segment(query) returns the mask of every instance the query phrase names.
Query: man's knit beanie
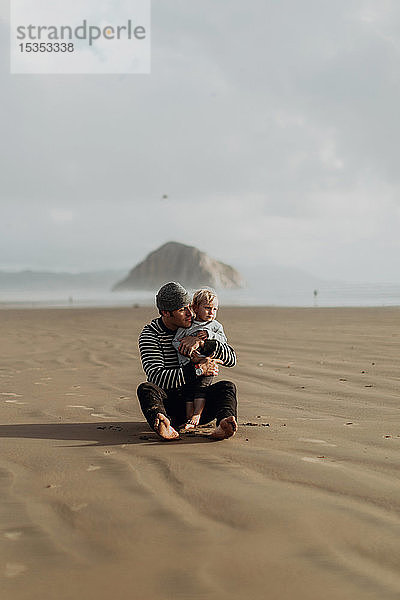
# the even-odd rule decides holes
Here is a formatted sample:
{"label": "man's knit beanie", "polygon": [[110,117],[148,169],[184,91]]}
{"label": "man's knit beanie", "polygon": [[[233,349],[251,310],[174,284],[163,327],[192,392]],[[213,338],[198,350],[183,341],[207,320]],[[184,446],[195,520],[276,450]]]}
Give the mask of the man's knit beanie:
{"label": "man's knit beanie", "polygon": [[173,311],[181,308],[186,305],[190,304],[191,300],[190,296],[183,286],[175,282],[169,282],[160,288],[156,296],[156,305],[159,310],[168,311]]}

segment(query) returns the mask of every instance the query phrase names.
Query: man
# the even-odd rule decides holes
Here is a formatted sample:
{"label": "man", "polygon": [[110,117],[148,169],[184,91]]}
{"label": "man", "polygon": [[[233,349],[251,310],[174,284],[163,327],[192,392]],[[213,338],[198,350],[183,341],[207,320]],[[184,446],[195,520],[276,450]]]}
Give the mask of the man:
{"label": "man", "polygon": [[[180,437],[177,428],[186,421],[185,386],[195,381],[196,377],[204,375],[218,375],[218,363],[230,368],[236,364],[235,351],[228,345],[215,340],[215,350],[212,357],[199,357],[197,350],[201,351],[205,342],[195,337],[188,336],[182,340],[180,352],[191,357],[191,363],[179,367],[178,355],[171,343],[178,327],[190,327],[192,319],[189,294],[179,283],[169,282],[160,289],[156,296],[156,304],[161,316],[145,326],[139,338],[139,347],[142,364],[148,381],[139,385],[137,392],[142,411],[151,428],[165,440],[172,440]],[[216,427],[210,437],[217,440],[229,438],[234,435],[237,429],[237,410],[236,387],[231,381],[219,381],[207,387],[205,407],[202,414],[200,424],[209,423],[216,417]]]}

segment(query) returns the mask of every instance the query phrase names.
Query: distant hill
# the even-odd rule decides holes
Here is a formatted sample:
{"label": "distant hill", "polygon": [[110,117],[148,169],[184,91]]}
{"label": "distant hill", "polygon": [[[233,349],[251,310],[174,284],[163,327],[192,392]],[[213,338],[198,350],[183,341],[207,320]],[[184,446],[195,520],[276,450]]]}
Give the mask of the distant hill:
{"label": "distant hill", "polygon": [[168,281],[177,281],[188,288],[197,288],[203,286],[208,286],[218,289],[237,289],[244,286],[244,282],[240,274],[232,267],[216,260],[194,247],[175,242],[169,242],[152,252],[141,262],[132,269],[126,278],[120,281],[113,287],[113,291],[130,290],[155,290]]}

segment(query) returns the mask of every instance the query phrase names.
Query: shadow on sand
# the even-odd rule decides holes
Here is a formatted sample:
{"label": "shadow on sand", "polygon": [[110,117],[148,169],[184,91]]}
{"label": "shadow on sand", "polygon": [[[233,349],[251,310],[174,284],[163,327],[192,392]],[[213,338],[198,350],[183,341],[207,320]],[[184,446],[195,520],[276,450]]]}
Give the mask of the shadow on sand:
{"label": "shadow on sand", "polygon": [[[101,422],[87,423],[61,423],[0,425],[0,438],[20,438],[66,440],[82,442],[86,443],[70,445],[74,447],[91,446],[106,446],[126,444],[154,444],[165,443],[157,434],[150,430],[146,422]],[[200,430],[196,432],[182,435],[179,439],[167,443],[200,443],[210,441],[205,430]]]}

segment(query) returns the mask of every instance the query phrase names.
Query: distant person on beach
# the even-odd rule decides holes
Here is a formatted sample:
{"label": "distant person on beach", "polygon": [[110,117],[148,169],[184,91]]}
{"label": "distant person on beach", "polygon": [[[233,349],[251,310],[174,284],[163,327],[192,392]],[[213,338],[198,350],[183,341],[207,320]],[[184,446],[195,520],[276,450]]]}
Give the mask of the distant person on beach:
{"label": "distant person on beach", "polygon": [[[180,352],[191,359],[186,365],[180,365],[177,352],[172,343],[177,330],[181,327],[187,329],[191,326],[193,317],[189,293],[178,283],[170,282],[161,287],[156,296],[156,303],[160,316],[145,326],[139,337],[139,348],[142,364],[147,377],[147,382],[140,384],[137,391],[138,397],[142,411],[151,428],[165,440],[172,440],[179,437],[178,428],[186,422],[186,396],[190,391],[190,386],[201,376],[214,376],[218,374],[219,364],[229,367],[236,365],[236,356],[233,348],[217,339],[213,340],[214,352],[212,357],[198,355],[204,350],[205,340],[195,336],[185,336],[180,343]],[[216,419],[216,426],[210,437],[217,440],[229,438],[234,435],[237,429],[237,409],[236,386],[231,381],[219,381],[205,388],[205,405],[200,417],[200,424],[208,423]]]}
{"label": "distant person on beach", "polygon": [[[223,327],[216,319],[218,308],[218,298],[216,294],[210,290],[206,289],[200,289],[194,293],[191,305],[192,312],[194,313],[194,318],[191,325],[187,328],[179,327],[175,334],[172,344],[178,352],[178,359],[181,367],[190,363],[193,352],[189,355],[180,353],[180,348],[182,341],[185,337],[191,336],[196,337],[204,342],[202,347],[201,352],[195,350],[197,356],[214,356],[216,349],[215,339],[224,344],[228,343],[224,332]],[[187,385],[186,406],[186,422],[184,430],[190,430],[195,428],[199,424],[201,415],[205,405],[206,399],[205,389],[213,382],[213,376],[201,375],[192,383]]]}

